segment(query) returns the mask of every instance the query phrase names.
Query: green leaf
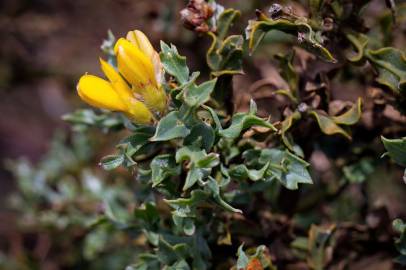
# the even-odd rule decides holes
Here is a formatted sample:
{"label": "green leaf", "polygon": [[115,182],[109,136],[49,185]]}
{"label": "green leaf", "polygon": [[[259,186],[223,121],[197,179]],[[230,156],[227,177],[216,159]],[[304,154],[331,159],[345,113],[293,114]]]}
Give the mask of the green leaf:
{"label": "green leaf", "polygon": [[169,177],[179,175],[181,167],[177,165],[175,160],[173,156],[169,154],[164,154],[166,155],[159,155],[157,156],[152,160],[150,165],[152,174],[152,181],[153,185],[152,186],[154,187],[158,185],[163,181]]}
{"label": "green leaf", "polygon": [[189,69],[186,63],[186,57],[179,55],[177,48],[172,44],[170,48],[165,42],[161,41],[161,51],[160,56],[162,64],[166,72],[171,75],[175,77],[178,82],[182,85],[188,82],[189,76]]}
{"label": "green leaf", "polygon": [[351,109],[350,109],[346,112],[338,116],[334,116],[330,118],[337,124],[348,125],[352,125],[356,124],[359,120],[362,114],[362,99],[358,97],[357,103],[353,105]]}
{"label": "green leaf", "polygon": [[217,79],[212,79],[214,80],[207,81],[197,86],[195,84],[191,84],[190,86],[185,88],[183,92],[184,101],[191,107],[195,107],[200,106],[207,102],[208,101],[217,81]]}
{"label": "green leaf", "polygon": [[159,213],[155,205],[151,203],[147,202],[140,207],[134,210],[134,216],[140,221],[142,220],[146,226],[151,226],[155,224],[160,221]]}
{"label": "green leaf", "polygon": [[309,114],[315,118],[322,132],[327,135],[333,135],[338,134],[343,136],[349,140],[351,140],[351,136],[343,129],[336,124],[332,118],[323,114],[318,111],[311,111]]}
{"label": "green leaf", "polygon": [[212,127],[203,122],[201,123],[196,125],[192,127],[190,134],[184,139],[184,145],[194,145],[198,144],[198,146],[203,148],[207,151],[210,151],[214,143],[215,139],[215,133]]}
{"label": "green leaf", "polygon": [[307,168],[309,165],[307,162],[295,155],[286,150],[285,151],[277,149],[264,149],[261,153],[259,161],[262,164],[270,163],[269,168],[267,171],[268,180],[276,179],[284,186],[289,189],[298,189],[298,183],[308,184],[312,184],[313,182]]}
{"label": "green leaf", "polygon": [[390,88],[394,92],[400,94],[405,95],[406,87],[406,57],[404,52],[400,50],[390,47],[386,47],[374,51],[372,50],[366,50],[366,56],[374,67],[378,70],[379,74],[378,78],[376,80],[377,82]]}
{"label": "green leaf", "polygon": [[189,170],[187,174],[183,190],[186,190],[193,186],[196,182],[204,180],[211,172],[211,168],[216,167],[220,162],[218,154],[214,153],[206,154],[205,151],[195,147],[189,147],[187,146],[180,149],[176,152],[176,162],[189,161],[188,168],[189,166]]}
{"label": "green leaf", "polygon": [[398,164],[402,166],[406,167],[406,137],[405,137],[398,139],[388,139],[382,136],[381,135],[381,139],[383,143],[385,148],[388,152],[388,155]]}
{"label": "green leaf", "polygon": [[247,179],[249,179],[253,181],[263,180],[267,171],[269,167],[270,163],[266,163],[262,168],[258,170],[252,169],[248,169],[246,165],[242,164],[240,164],[229,169],[229,173],[231,177],[242,180]]}
{"label": "green leaf", "polygon": [[203,150],[201,150],[195,147],[190,147],[186,146],[179,149],[176,153],[176,162],[178,163],[182,161],[188,160],[191,164],[195,164],[199,166],[200,167],[212,167],[217,166],[218,162],[219,164],[218,154],[212,153],[208,154]]}
{"label": "green leaf", "polygon": [[187,136],[190,132],[190,131],[184,124],[181,119],[178,111],[172,111],[160,120],[157,126],[156,131],[154,135],[149,141],[166,141],[177,138],[183,138]]}
{"label": "green leaf", "polygon": [[210,177],[209,178],[207,182],[207,188],[211,191],[213,198],[220,206],[229,211],[237,213],[242,213],[242,211],[233,207],[226,202],[221,196],[220,192],[220,188],[217,182],[214,178]]}
{"label": "green leaf", "polygon": [[154,145],[150,143],[149,144],[149,140],[153,135],[155,131],[153,127],[145,126],[136,128],[130,136],[124,139],[118,144],[116,146],[123,154],[127,160],[129,164],[136,164],[132,157],[137,154],[143,155],[144,150],[150,150]]}
{"label": "green leaf", "polygon": [[157,254],[160,261],[164,264],[169,265],[179,260],[181,260],[188,257],[188,252],[189,246],[185,243],[179,243],[173,244],[173,245],[168,242],[162,237],[160,237],[159,241]]}
{"label": "green leaf", "polygon": [[293,36],[298,39],[297,45],[316,55],[326,61],[335,63],[337,61],[329,51],[323,46],[319,40],[320,33],[314,32],[311,26],[305,22],[308,20],[305,18],[292,19],[282,18],[274,20],[261,13],[257,21],[251,20],[247,29],[247,36],[249,40],[249,44],[248,45],[251,52],[255,50],[267,33],[273,30],[278,30]]}
{"label": "green leaf", "polygon": [[171,200],[165,199],[165,202],[169,204],[171,207],[176,208],[180,208],[178,207],[184,208],[186,207],[191,208],[197,206],[200,202],[204,201],[209,197],[209,193],[206,192],[202,190],[193,190],[190,197],[189,198],[185,198],[169,199]]}
{"label": "green leaf", "polygon": [[112,170],[118,167],[123,164],[124,160],[124,156],[122,155],[109,155],[104,157],[103,157],[100,163],[102,166],[104,170]]}
{"label": "green leaf", "polygon": [[252,108],[256,108],[256,104],[252,100],[251,105],[251,109],[249,113],[238,113],[233,116],[231,124],[227,129],[220,130],[219,133],[221,136],[230,139],[234,139],[240,136],[241,132],[253,126],[260,126],[269,128],[274,131],[278,130],[271,124],[266,120],[265,120],[254,115],[255,111],[252,110]]}

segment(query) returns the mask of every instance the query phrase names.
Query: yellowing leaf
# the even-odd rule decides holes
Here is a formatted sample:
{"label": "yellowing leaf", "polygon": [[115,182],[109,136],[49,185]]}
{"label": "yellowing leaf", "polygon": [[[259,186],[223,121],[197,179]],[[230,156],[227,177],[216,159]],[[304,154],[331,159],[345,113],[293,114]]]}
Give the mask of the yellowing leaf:
{"label": "yellowing leaf", "polygon": [[351,136],[343,129],[336,124],[329,116],[326,116],[316,111],[311,111],[309,114],[315,118],[322,132],[327,135],[333,135],[338,134],[343,136],[349,140],[351,140]]}
{"label": "yellowing leaf", "polygon": [[335,116],[331,118],[336,124],[348,125],[352,125],[358,122],[361,116],[362,110],[361,112],[362,106],[362,99],[358,97],[357,103],[353,105],[351,109],[350,109],[346,112],[338,116]]}

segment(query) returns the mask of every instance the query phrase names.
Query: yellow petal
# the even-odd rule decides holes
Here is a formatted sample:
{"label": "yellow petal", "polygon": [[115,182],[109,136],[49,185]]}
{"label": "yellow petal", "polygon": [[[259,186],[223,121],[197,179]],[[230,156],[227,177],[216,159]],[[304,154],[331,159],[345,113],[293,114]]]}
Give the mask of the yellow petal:
{"label": "yellow petal", "polygon": [[135,31],[129,31],[126,37],[130,42],[138,48],[146,55],[150,58],[154,67],[154,72],[157,83],[160,85],[162,81],[163,77],[163,67],[162,67],[159,55],[154,49],[152,45],[149,40],[144,33],[138,30],[133,30]]}
{"label": "yellow petal", "polygon": [[154,72],[154,68],[151,60],[140,50],[126,39],[121,38],[117,42],[114,49],[117,57],[118,67],[120,72],[131,84],[136,85],[140,87],[150,83],[156,85],[156,81]]}
{"label": "yellow petal", "polygon": [[153,118],[152,114],[149,110],[145,104],[135,99],[132,99],[128,109],[125,113],[130,119],[137,123],[142,124],[148,124],[152,122]]}
{"label": "yellow petal", "polygon": [[128,32],[126,37],[130,42],[138,48],[146,55],[150,58],[152,57],[155,51],[149,40],[145,35],[144,33],[138,30]]}
{"label": "yellow petal", "polygon": [[95,107],[109,110],[114,111],[124,111],[128,108],[122,101],[110,83],[96,76],[86,74],[82,76],[78,83],[77,88],[78,93],[82,100],[83,100],[90,105]]}
{"label": "yellow petal", "polygon": [[111,83],[114,89],[118,94],[124,103],[128,105],[130,100],[134,97],[132,92],[128,84],[127,83],[116,70],[112,66],[102,59],[100,58],[101,69]]}

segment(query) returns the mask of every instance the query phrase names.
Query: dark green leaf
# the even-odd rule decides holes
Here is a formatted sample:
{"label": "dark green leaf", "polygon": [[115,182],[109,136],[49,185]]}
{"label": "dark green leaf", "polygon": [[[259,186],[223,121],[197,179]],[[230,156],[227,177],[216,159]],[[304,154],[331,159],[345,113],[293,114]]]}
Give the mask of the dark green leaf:
{"label": "dark green leaf", "polygon": [[177,138],[183,138],[187,136],[190,132],[190,131],[184,124],[180,119],[179,112],[176,111],[172,111],[160,120],[157,126],[156,131],[154,135],[149,141],[166,141]]}
{"label": "dark green leaf", "polygon": [[205,123],[203,122],[192,127],[190,134],[186,137],[184,141],[184,145],[194,145],[197,143],[207,151],[210,151],[214,143],[215,138],[215,134],[213,128]]}
{"label": "dark green leaf", "polygon": [[180,166],[176,164],[175,160],[173,156],[169,154],[155,156],[150,165],[152,174],[152,186],[154,187],[158,185],[167,178],[173,176],[179,175],[180,173]]}
{"label": "dark green leaf", "polygon": [[265,120],[254,115],[255,110],[251,109],[256,107],[255,102],[251,102],[251,108],[249,113],[238,113],[233,116],[231,124],[228,128],[220,131],[219,132],[220,135],[228,139],[234,139],[240,136],[241,132],[253,126],[260,126],[269,128],[274,131],[276,131],[276,129],[272,124]]}

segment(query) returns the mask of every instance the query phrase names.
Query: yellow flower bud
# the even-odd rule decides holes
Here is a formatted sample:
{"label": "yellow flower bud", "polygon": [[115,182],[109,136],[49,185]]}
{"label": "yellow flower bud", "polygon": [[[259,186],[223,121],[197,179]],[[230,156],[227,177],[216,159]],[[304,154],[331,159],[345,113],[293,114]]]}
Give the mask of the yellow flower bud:
{"label": "yellow flower bud", "polygon": [[138,30],[128,32],[126,37],[128,41],[129,41],[151,59],[156,52],[155,51],[149,40],[145,35],[145,34]]}
{"label": "yellow flower bud", "polygon": [[77,86],[78,93],[82,100],[83,100],[90,105],[99,108],[114,111],[119,111],[125,113],[129,118],[138,123],[143,124],[147,124],[151,122],[153,118],[151,113],[145,105],[131,96],[126,96],[127,100],[123,100],[124,96],[120,96],[111,83],[96,76],[86,74],[81,77]]}
{"label": "yellow flower bud", "polygon": [[124,111],[127,107],[122,101],[110,83],[96,76],[86,74],[81,77],[77,86],[77,90],[80,97],[86,102],[92,106],[104,109],[115,111]]}
{"label": "yellow flower bud", "polygon": [[139,89],[146,85],[149,84],[157,85],[155,77],[153,65],[151,60],[140,50],[126,39],[120,38],[117,42],[114,50],[116,54],[117,58],[118,69],[125,79],[133,85],[138,86]]}
{"label": "yellow flower bud", "polygon": [[146,36],[141,32],[136,30],[128,33],[127,37],[130,40],[122,39],[118,40],[115,46],[115,51],[117,56],[118,68],[120,72],[132,85],[133,91],[141,95],[148,108],[159,113],[163,113],[165,110],[167,102],[166,95],[160,84],[161,78],[156,77],[162,75],[162,67],[160,62],[158,53],[153,48]]}

